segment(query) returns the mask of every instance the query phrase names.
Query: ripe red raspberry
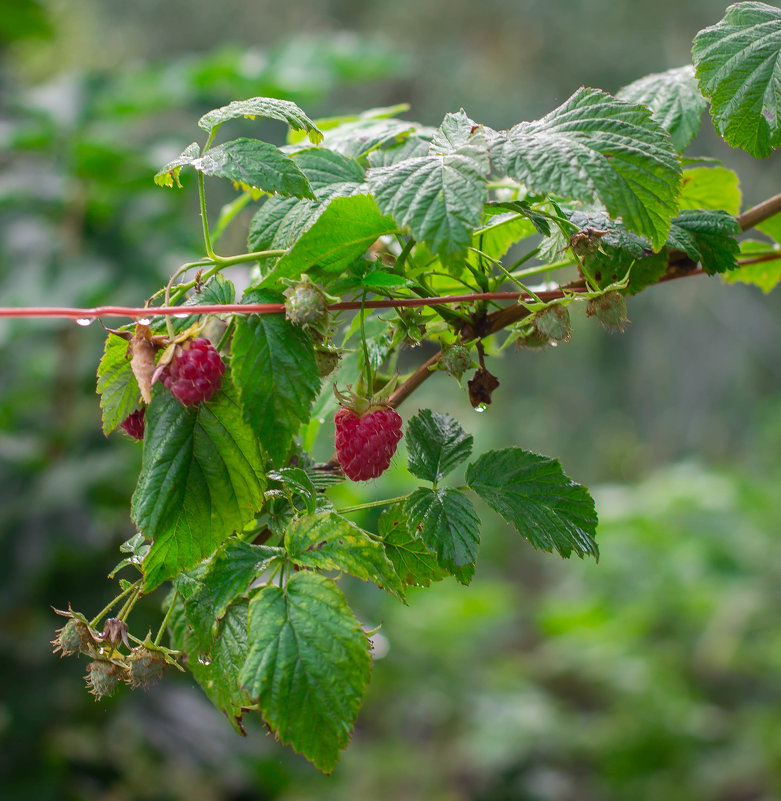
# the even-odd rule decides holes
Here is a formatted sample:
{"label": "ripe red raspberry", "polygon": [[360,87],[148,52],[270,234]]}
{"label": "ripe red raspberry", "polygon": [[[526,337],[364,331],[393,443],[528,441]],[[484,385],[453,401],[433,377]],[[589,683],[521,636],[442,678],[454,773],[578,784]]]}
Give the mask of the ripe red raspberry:
{"label": "ripe red raspberry", "polygon": [[160,377],[163,384],[176,399],[186,406],[194,406],[211,399],[220,388],[225,366],[219,354],[207,338],[195,338],[183,344],[170,364],[166,366]]}
{"label": "ripe red raspberry", "polygon": [[336,428],[335,442],[337,459],[344,473],[353,481],[363,481],[379,477],[388,467],[402,435],[401,429],[402,419],[394,409],[385,406],[371,408],[360,416],[351,409],[343,408],[336,412],[334,420]]}
{"label": "ripe red raspberry", "polygon": [[145,407],[131,413],[119,426],[131,437],[137,440],[143,440],[145,428]]}

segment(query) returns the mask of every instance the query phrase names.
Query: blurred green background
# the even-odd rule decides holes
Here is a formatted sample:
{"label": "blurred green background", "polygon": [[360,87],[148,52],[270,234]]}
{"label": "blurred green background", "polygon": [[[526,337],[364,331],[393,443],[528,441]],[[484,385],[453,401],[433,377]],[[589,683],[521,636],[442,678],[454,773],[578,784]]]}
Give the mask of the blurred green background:
{"label": "blurred green background", "polygon": [[[492,361],[502,385],[489,412],[476,416],[452,379],[438,373],[408,402],[405,417],[424,405],[453,414],[476,437],[476,450],[512,443],[560,458],[569,475],[592,488],[600,515],[601,563],[566,561],[532,551],[486,510],[477,576],[469,589],[450,581],[412,595],[408,608],[357,582],[346,587],[366,624],[382,623],[370,690],[350,745],[332,777],[324,777],[256,726],[242,740],[186,677],[96,704],[83,688],[84,662],[53,658],[48,642],[57,623],[49,605],[96,612],[112,595],[105,575],[117,561],[117,546],[133,533],[127,510],[141,455],[132,442],[101,435],[94,375],[104,336],[98,325],[0,321],[0,798],[39,801],[376,799],[386,801],[755,801],[781,797],[781,458],[780,297],[700,278],[652,289],[630,302],[631,325],[623,336],[609,336],[585,318],[576,318],[574,343],[541,354],[509,351]],[[412,118],[433,125],[462,105],[473,118],[497,128],[545,114],[583,84],[614,91],[639,76],[687,63],[693,34],[723,16],[720,2],[527,0],[286,0],[226,0],[210,5],[175,0],[0,0],[0,305],[140,303],[181,263],[201,254],[197,201],[191,181],[181,193],[154,188],[153,171],[194,139],[199,115],[232,99],[268,94],[297,100],[312,117],[410,101]],[[707,121],[691,152],[714,156],[740,173],[745,207],[779,191],[778,158],[758,163],[720,143]],[[371,489],[378,497],[409,491],[400,456],[397,471]],[[138,609],[138,630],[159,619],[159,596]],[[271,124],[259,135],[280,137]]]}

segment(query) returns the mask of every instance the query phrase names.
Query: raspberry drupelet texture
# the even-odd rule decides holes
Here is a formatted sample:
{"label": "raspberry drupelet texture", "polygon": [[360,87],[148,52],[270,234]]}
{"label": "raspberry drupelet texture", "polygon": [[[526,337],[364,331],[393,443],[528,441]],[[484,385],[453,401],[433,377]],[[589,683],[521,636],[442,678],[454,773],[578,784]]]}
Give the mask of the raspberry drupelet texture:
{"label": "raspberry drupelet texture", "polygon": [[337,411],[334,419],[336,428],[335,443],[337,460],[345,474],[353,481],[363,481],[379,477],[387,468],[402,436],[401,428],[402,420],[399,414],[389,406],[371,408],[360,417],[352,409],[343,408]]}
{"label": "raspberry drupelet texture", "polygon": [[220,388],[225,366],[219,354],[208,339],[200,337],[186,342],[179,352],[161,374],[161,381],[176,399],[186,406],[194,406],[211,399]]}
{"label": "raspberry drupelet texture", "polygon": [[145,428],[145,407],[132,412],[119,426],[131,437],[137,440],[143,440]]}

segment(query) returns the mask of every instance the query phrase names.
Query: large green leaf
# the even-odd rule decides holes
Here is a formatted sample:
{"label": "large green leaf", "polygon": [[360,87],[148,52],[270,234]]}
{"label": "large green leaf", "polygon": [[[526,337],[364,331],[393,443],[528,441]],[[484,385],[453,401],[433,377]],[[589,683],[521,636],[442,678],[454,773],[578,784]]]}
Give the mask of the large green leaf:
{"label": "large green leaf", "polygon": [[709,274],[721,273],[737,268],[737,258],[739,247],[736,237],[740,232],[740,228],[735,217],[723,210],[684,210],[673,221],[668,242],[669,247],[684,251],[691,260],[701,263],[704,270]]}
{"label": "large green leaf", "polygon": [[[392,215],[400,227],[408,229],[416,239],[423,242],[444,261],[450,261],[465,254],[474,230],[479,223],[488,193],[486,180],[490,167],[487,142],[481,126],[475,126],[461,111],[461,115],[447,115],[426,156],[410,158],[387,166],[370,168],[366,177],[381,212]],[[467,125],[471,133],[464,133]]]}
{"label": "large green leaf", "polygon": [[475,512],[471,502],[463,493],[453,488],[439,489],[418,488],[406,501],[405,511],[409,519],[408,525],[411,531],[417,534],[429,550],[437,556],[438,564],[452,573],[475,561],[478,553],[480,520]]}
{"label": "large green leaf", "polygon": [[197,649],[202,652],[210,651],[219,621],[236,597],[246,592],[251,582],[263,573],[274,560],[285,557],[282,549],[250,544],[236,538],[230,538],[209,558],[197,580],[197,585],[188,591],[185,606],[187,620],[193,630],[194,639]]}
{"label": "large green leaf", "polygon": [[189,654],[188,667],[195,679],[215,705],[225,713],[238,732],[244,733],[241,722],[243,709],[251,705],[249,694],[241,688],[238,679],[242,668],[246,661],[248,650],[248,601],[238,601],[230,606],[219,625],[215,642],[208,657],[204,657],[191,649],[190,636],[185,641],[185,649]]}
{"label": "large green leaf", "polygon": [[127,355],[129,342],[119,336],[109,335],[106,340],[103,355],[99,363],[97,374],[97,392],[101,395],[100,403],[102,414],[102,426],[105,436],[115,429],[136,409],[140,400],[140,392]]}
{"label": "large green leaf", "polygon": [[310,228],[300,237],[289,253],[280,260],[264,283],[276,283],[279,278],[296,278],[305,273],[315,279],[325,275],[337,274],[363,254],[379,237],[397,231],[396,225],[391,218],[381,214],[373,197],[363,194],[350,197],[337,197],[332,200]]}
{"label": "large green leaf", "polygon": [[467,434],[456,420],[447,414],[435,413],[428,409],[423,409],[408,422],[407,431],[408,468],[413,475],[424,480],[436,483],[469,457],[472,449],[473,437]]}
{"label": "large green leaf", "polygon": [[380,517],[378,523],[378,533],[384,544],[386,553],[401,580],[407,585],[429,586],[431,582],[440,580],[447,575],[439,566],[436,558],[426,547],[421,539],[412,536],[408,527],[408,518],[403,504],[399,503],[385,510]]}
{"label": "large green leaf", "polygon": [[721,209],[726,211],[730,214],[737,215],[740,211],[742,197],[737,174],[733,171],[722,167],[693,167],[683,171],[683,186],[679,202],[679,209]]}
{"label": "large green leaf", "polygon": [[565,558],[574,550],[581,557],[588,554],[598,556],[598,549],[595,539],[597,519],[593,500],[585,487],[574,482],[563,473],[560,463],[554,459],[527,452],[518,447],[486,452],[467,467],[466,482],[477,494],[510,523],[535,547],[547,551],[555,549]]}
{"label": "large green leaf", "polygon": [[131,514],[140,531],[154,543],[143,564],[145,592],[149,592],[162,582],[207,557],[234,531],[242,528],[262,506],[265,483],[262,452],[252,431],[244,420],[231,383],[230,374],[225,373],[222,389],[209,402],[193,407],[183,406],[166,391],[158,391],[146,412],[146,429],[142,469],[132,501]]}
{"label": "large green leaf", "polygon": [[[745,264],[734,270],[722,274],[721,279],[728,283],[742,282],[760,287],[764,293],[770,293],[781,281],[781,249],[777,244],[775,248],[778,253],[778,258],[770,260],[763,259],[749,264]],[[762,242],[755,240],[742,240],[741,245],[741,256],[747,259],[766,256],[770,247],[767,242]]]}
{"label": "large green leaf", "polygon": [[[235,379],[246,420],[260,439],[274,464],[280,464],[284,458],[300,423],[308,422],[312,404],[320,389],[320,376],[316,365],[312,340],[301,328],[291,323],[281,314],[260,314],[256,315],[243,315],[238,319],[232,343],[232,361]],[[243,297],[246,303],[276,303],[285,300],[279,293],[253,289]]]}
{"label": "large green leaf", "polygon": [[277,197],[267,198],[255,214],[250,224],[248,235],[248,245],[251,250],[278,249],[289,248],[316,220],[333,198],[353,195],[365,190],[363,168],[352,158],[324,148],[308,148],[293,154],[292,158],[306,177],[315,195],[315,200]]}
{"label": "large green leaf", "polygon": [[729,6],[723,19],[717,24],[699,32],[694,40],[692,54],[701,91],[710,101],[714,125],[728,144],[741,148],[756,158],[768,156],[781,142],[781,9],[759,2],[742,2]]}
{"label": "large green leaf", "polygon": [[329,512],[301,516],[294,519],[285,532],[284,542],[290,561],[301,567],[322,570],[336,570],[348,573],[360,579],[375,583],[403,600],[404,587],[387,556],[382,544],[368,533],[337,514]]}
{"label": "large green leaf", "polygon": [[348,742],[369,679],[371,662],[368,640],[348,606],[343,595],[333,581],[311,571],[301,571],[292,576],[284,587],[265,586],[250,603],[249,622],[249,652],[239,682],[259,704],[264,720],[282,742],[290,745],[326,773],[333,770],[341,750]]}
{"label": "large green leaf", "polygon": [[627,228],[647,237],[656,250],[664,246],[682,180],[677,155],[667,132],[651,118],[651,111],[641,106],[624,102],[596,89],[580,89],[565,103],[538,121],[521,123],[495,137],[492,154],[499,167],[534,191],[553,194],[586,202],[601,201],[612,218],[621,217]]}
{"label": "large green leaf", "polygon": [[686,66],[648,75],[622,88],[615,96],[621,100],[648,107],[652,112],[652,118],[670,133],[674,145],[678,152],[682,153],[696,136],[702,120],[702,116],[707,107],[707,102],[700,92],[692,65]]}
{"label": "large green leaf", "polygon": [[202,156],[189,162],[192,167],[206,175],[226,178],[244,185],[280,195],[310,198],[314,198],[313,191],[304,175],[292,159],[273,145],[256,139],[239,138],[210,149]]}
{"label": "large green leaf", "polygon": [[213,132],[226,121],[240,117],[251,118],[260,117],[273,119],[286,123],[291,129],[305,131],[314,145],[323,140],[323,134],[314,122],[294,103],[290,101],[266,97],[256,97],[241,101],[234,101],[225,106],[213,110],[202,116],[198,123],[199,127],[209,133]]}

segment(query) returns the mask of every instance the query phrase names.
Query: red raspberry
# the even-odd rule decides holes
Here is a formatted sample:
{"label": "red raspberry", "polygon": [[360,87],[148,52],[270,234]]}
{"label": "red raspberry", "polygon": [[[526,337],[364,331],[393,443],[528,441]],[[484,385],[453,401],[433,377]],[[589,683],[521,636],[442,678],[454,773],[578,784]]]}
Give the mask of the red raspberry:
{"label": "red raspberry", "polygon": [[336,428],[335,442],[337,459],[344,473],[353,481],[363,481],[379,477],[388,467],[402,435],[401,428],[402,420],[399,414],[392,408],[385,406],[371,408],[362,415],[358,415],[351,409],[343,408],[336,412],[334,420]]}
{"label": "red raspberry", "polygon": [[186,406],[194,406],[211,399],[220,388],[225,366],[219,354],[208,339],[202,337],[186,341],[172,361],[163,371],[160,377],[162,382],[175,398]]}
{"label": "red raspberry", "polygon": [[119,426],[131,437],[137,440],[143,440],[145,428],[145,407],[131,413]]}

